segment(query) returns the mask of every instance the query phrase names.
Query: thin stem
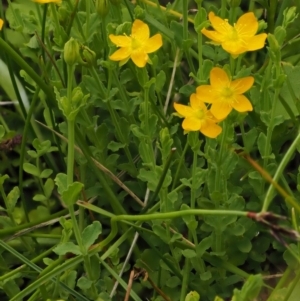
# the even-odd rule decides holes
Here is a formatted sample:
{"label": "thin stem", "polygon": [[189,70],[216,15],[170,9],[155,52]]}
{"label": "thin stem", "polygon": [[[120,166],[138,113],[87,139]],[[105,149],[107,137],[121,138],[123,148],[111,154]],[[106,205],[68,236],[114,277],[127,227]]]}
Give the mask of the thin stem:
{"label": "thin stem", "polygon": [[179,176],[185,156],[187,150],[189,145],[188,142],[187,138],[186,140],[186,143],[184,147],[183,151],[178,162],[178,164],[175,175],[174,177],[172,186],[171,191],[173,191],[174,190],[177,183],[177,180]]}
{"label": "thin stem", "polygon": [[86,19],[85,38],[87,42],[89,36],[90,22],[90,0],[86,0],[85,2],[86,6]]}
{"label": "thin stem", "polygon": [[[273,181],[278,182],[279,179],[288,163],[290,162],[290,160],[298,146],[300,141],[300,132],[298,132],[298,134],[294,141],[285,154],[280,163],[273,178]],[[270,204],[272,200],[274,191],[275,189],[274,185],[271,184],[267,192],[263,203],[262,212],[263,212],[267,211]]]}
{"label": "thin stem", "polygon": [[[75,120],[71,119],[67,119],[68,131],[68,144],[67,167],[67,186],[69,186],[73,183],[74,171],[75,144]],[[82,241],[81,232],[80,232],[73,204],[68,206],[68,208],[73,226],[74,233],[76,240],[83,255],[84,264],[87,273],[90,280],[93,281],[93,279],[91,267],[90,260],[87,254],[87,251],[84,246]],[[68,72],[67,97],[69,102],[69,106],[71,106],[72,98],[72,92],[73,80],[72,82],[73,75],[74,65],[68,65]],[[97,295],[97,291],[94,281],[91,286],[92,292],[95,298]]]}
{"label": "thin stem", "polygon": [[221,3],[221,18],[225,19],[226,16],[226,12],[227,0],[222,0]]}
{"label": "thin stem", "polygon": [[191,265],[190,259],[186,258],[183,272],[183,278],[181,288],[180,301],[184,301],[186,298],[189,281],[189,277],[190,273]]}

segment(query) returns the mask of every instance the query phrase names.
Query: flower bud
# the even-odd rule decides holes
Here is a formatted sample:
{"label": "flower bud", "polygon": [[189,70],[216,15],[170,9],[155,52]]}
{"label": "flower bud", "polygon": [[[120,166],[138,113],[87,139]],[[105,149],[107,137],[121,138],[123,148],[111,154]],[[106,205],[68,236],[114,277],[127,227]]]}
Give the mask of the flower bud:
{"label": "flower bud", "polygon": [[104,18],[108,14],[109,10],[109,1],[107,0],[96,0],[96,10],[99,15]]}
{"label": "flower bud", "polygon": [[80,52],[79,53],[80,49],[78,42],[74,39],[72,38],[67,42],[65,43],[64,50],[64,59],[67,64],[72,66],[73,65],[80,61],[81,61]]}
{"label": "flower bud", "polygon": [[145,12],[143,8],[142,8],[138,5],[136,5],[136,7],[134,9],[135,18],[137,19],[144,20],[145,18]]}
{"label": "flower bud", "polygon": [[283,27],[286,28],[290,23],[294,22],[294,21],[298,16],[297,12],[296,14],[297,9],[294,5],[293,7],[286,8],[283,13],[284,17],[283,23]]}
{"label": "flower bud", "polygon": [[87,64],[87,66],[94,66],[95,64],[96,59],[96,55],[95,52],[86,47],[84,47],[84,49],[82,53],[83,57],[83,59]]}

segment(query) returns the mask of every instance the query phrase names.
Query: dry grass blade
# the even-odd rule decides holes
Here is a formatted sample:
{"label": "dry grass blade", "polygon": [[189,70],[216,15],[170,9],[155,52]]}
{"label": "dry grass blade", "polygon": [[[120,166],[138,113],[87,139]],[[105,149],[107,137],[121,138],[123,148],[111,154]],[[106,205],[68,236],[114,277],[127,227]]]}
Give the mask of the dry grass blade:
{"label": "dry grass blade", "polygon": [[[91,158],[97,168],[104,172],[107,175],[118,185],[132,197],[139,205],[143,207],[145,206],[143,202],[121,181],[120,181],[118,177],[116,176],[108,169],[99,162],[93,158]],[[64,137],[64,136],[52,129],[46,125],[36,120],[36,122],[49,130],[56,134],[59,138],[68,143],[68,139]],[[76,145],[74,145],[74,147],[75,151],[82,155],[83,155],[83,153],[81,149]]]}

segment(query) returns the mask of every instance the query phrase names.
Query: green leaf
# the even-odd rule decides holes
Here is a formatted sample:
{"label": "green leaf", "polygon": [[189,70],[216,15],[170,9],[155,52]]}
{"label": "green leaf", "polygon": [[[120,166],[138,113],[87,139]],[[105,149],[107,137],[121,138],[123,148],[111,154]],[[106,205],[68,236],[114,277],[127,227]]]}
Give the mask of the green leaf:
{"label": "green leaf", "polygon": [[166,229],[160,225],[156,224],[155,223],[152,227],[153,232],[162,240],[167,243],[169,243],[169,238],[166,232]]}
{"label": "green leaf", "polygon": [[82,183],[78,182],[74,182],[66,188],[68,189],[64,191],[63,192],[61,195],[63,202],[68,206],[70,206],[76,203],[78,199],[78,196],[84,186]]}
{"label": "green leaf", "polygon": [[175,276],[173,276],[169,278],[165,283],[166,286],[171,288],[175,288],[181,285],[181,280],[177,277]]}
{"label": "green leaf", "polygon": [[24,171],[34,176],[38,177],[40,176],[40,172],[38,168],[34,165],[30,163],[24,163],[23,166]]}
{"label": "green leaf", "polygon": [[5,130],[3,126],[4,125],[0,125],[0,139],[2,139],[3,138],[5,134]]}
{"label": "green leaf", "polygon": [[108,149],[114,152],[118,151],[120,149],[125,147],[125,144],[124,143],[114,142],[116,141],[111,141],[107,146]]}
{"label": "green leaf", "polygon": [[81,276],[77,282],[77,286],[81,289],[84,290],[88,290],[90,289],[93,282],[86,277],[84,276],[82,276],[82,278]]}
{"label": "green leaf", "polygon": [[[68,288],[74,289],[76,282],[77,275],[77,271],[73,270],[68,270],[67,272],[66,270],[62,278],[61,276],[61,281],[66,284]],[[70,294],[70,293],[64,290],[61,290],[60,293],[60,297],[65,299],[66,300],[67,300]]]}
{"label": "green leaf", "polygon": [[166,81],[166,75],[164,71],[162,70],[156,75],[155,88],[156,92],[159,93],[161,92],[163,88]]}
{"label": "green leaf", "polygon": [[20,195],[20,191],[18,187],[14,187],[9,193],[7,196],[7,211],[11,213],[14,209],[18,199],[19,199]]}
{"label": "green leaf", "polygon": [[170,26],[171,31],[174,33],[175,41],[175,42],[180,49],[182,49],[183,39],[183,28],[182,24],[175,21],[171,21]]}
{"label": "green leaf", "polygon": [[42,178],[49,178],[49,177],[53,172],[54,171],[50,169],[46,169],[41,172],[39,177]]}
{"label": "green leaf", "polygon": [[194,22],[194,27],[196,31],[196,32],[200,33],[202,29],[209,26],[210,24],[210,23],[207,19],[207,13],[205,9],[201,7],[198,11],[195,17]]}
{"label": "green leaf", "polygon": [[82,254],[79,248],[80,247],[76,245],[72,242],[65,242],[67,243],[62,243],[60,244],[52,250],[58,255],[64,255],[68,253],[71,253],[76,255],[80,255]]}
{"label": "green leaf", "polygon": [[48,198],[45,196],[41,194],[36,194],[33,198],[34,201],[42,202],[46,202]]}
{"label": "green leaf", "polygon": [[257,140],[258,134],[258,132],[256,128],[252,128],[251,130],[246,133],[245,134],[245,142],[244,140],[245,145],[244,145],[247,152],[250,153],[252,150],[256,140]]}
{"label": "green leaf", "polygon": [[82,242],[85,249],[87,251],[92,244],[96,241],[98,237],[102,232],[102,226],[99,221],[95,221],[90,225],[89,225],[83,230],[82,235]]}
{"label": "green leaf", "polygon": [[6,179],[9,179],[9,176],[6,174],[0,177],[0,186],[4,186],[3,185]]}
{"label": "green leaf", "polygon": [[236,241],[236,245],[241,252],[245,253],[249,253],[252,247],[251,241],[247,238],[245,237],[241,239]]}
{"label": "green leaf", "polygon": [[[288,249],[284,251],[283,256],[284,259],[287,264],[290,268],[295,269],[297,270],[299,267],[299,263],[295,257],[291,253]],[[294,244],[290,244],[289,246],[292,251],[299,257],[299,252],[298,247]]]}
{"label": "green leaf", "polygon": [[271,145],[269,148],[269,153],[266,153],[266,149],[267,139],[266,135],[264,133],[260,133],[257,142],[258,148],[261,155],[263,159],[268,158],[272,159],[274,158],[274,154],[271,154],[272,150]]}
{"label": "green leaf", "polygon": [[61,195],[66,189],[67,191],[67,175],[62,173],[58,173],[56,176],[54,181],[58,188],[58,193]]}
{"label": "green leaf", "polygon": [[210,236],[208,237],[206,237],[200,241],[200,242],[196,247],[196,252],[198,257],[200,258],[204,254],[206,250],[210,248],[212,244],[212,237]]}
{"label": "green leaf", "polygon": [[51,146],[51,142],[48,140],[40,142],[37,138],[33,140],[32,144],[33,146],[36,150],[39,157],[43,155],[48,152],[48,151]]}
{"label": "green leaf", "polygon": [[190,259],[196,257],[197,255],[195,251],[190,249],[184,249],[186,250],[182,250],[182,255],[186,258]]}
{"label": "green leaf", "polygon": [[168,128],[164,128],[160,131],[159,135],[161,147],[160,148],[161,151],[163,164],[165,164],[167,160],[171,153],[171,149],[173,144],[173,140],[170,136],[169,130]]}
{"label": "green leaf", "polygon": [[51,195],[54,188],[54,183],[53,179],[49,178],[48,178],[45,183],[44,186],[44,192],[46,197],[49,198],[50,198]]}
{"label": "green leaf", "polygon": [[209,281],[207,280],[211,279],[212,275],[210,271],[206,271],[206,272],[200,274],[200,279],[203,281]]}
{"label": "green leaf", "polygon": [[234,294],[232,300],[233,301],[251,301],[256,300],[257,296],[258,296],[263,285],[263,281],[261,273],[257,275],[250,275],[248,278],[240,291],[236,289],[234,290]]}

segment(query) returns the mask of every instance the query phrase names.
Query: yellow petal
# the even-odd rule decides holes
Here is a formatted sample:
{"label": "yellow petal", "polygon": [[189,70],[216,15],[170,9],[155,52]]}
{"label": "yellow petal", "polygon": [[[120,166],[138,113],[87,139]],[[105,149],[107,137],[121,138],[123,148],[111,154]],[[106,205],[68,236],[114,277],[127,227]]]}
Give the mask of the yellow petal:
{"label": "yellow petal", "polygon": [[201,121],[198,119],[194,117],[189,117],[185,119],[184,120],[182,124],[183,129],[187,131],[197,131],[199,130],[201,125]]}
{"label": "yellow petal", "polygon": [[155,35],[149,39],[148,40],[144,46],[144,50],[146,53],[150,53],[154,52],[159,49],[162,45],[162,38],[161,34],[157,34]]}
{"label": "yellow petal", "polygon": [[210,80],[211,86],[215,89],[221,89],[230,85],[230,80],[226,72],[222,69],[218,67],[213,67],[210,73]]}
{"label": "yellow petal", "polygon": [[110,33],[109,38],[113,44],[114,43],[116,46],[121,47],[130,47],[131,45],[131,38],[127,36],[123,35],[118,35],[118,36],[111,34]]}
{"label": "yellow petal", "polygon": [[206,103],[213,103],[217,101],[217,96],[216,92],[212,86],[210,85],[203,85],[198,87],[197,86],[196,92],[198,99]]}
{"label": "yellow petal", "polygon": [[229,53],[233,55],[238,55],[248,51],[248,43],[246,43],[242,40],[241,39],[237,40],[228,40],[223,42],[222,44],[222,48]]}
{"label": "yellow petal", "polygon": [[248,40],[248,51],[254,51],[260,49],[264,47],[266,38],[267,38],[267,34],[263,33],[264,34],[260,34],[253,37]]}
{"label": "yellow petal", "polygon": [[248,12],[250,13],[243,14],[238,20],[235,26],[236,29],[239,35],[241,35],[244,37],[250,37],[255,35],[258,29],[258,22],[253,12]]}
{"label": "yellow petal", "polygon": [[231,82],[231,87],[234,91],[234,94],[242,94],[249,90],[253,85],[254,81],[254,78],[250,76],[248,77],[242,78],[235,80]]}
{"label": "yellow petal", "polygon": [[140,20],[136,19],[133,24],[132,26],[131,37],[135,39],[142,43],[146,42],[149,39],[150,33],[148,25]]}
{"label": "yellow petal", "polygon": [[190,100],[190,104],[193,110],[198,110],[200,109],[204,111],[205,113],[207,110],[206,106],[203,101],[199,99],[200,98],[196,96],[198,95],[194,93],[192,95],[191,93]]}
{"label": "yellow petal", "polygon": [[232,107],[225,103],[213,103],[210,110],[213,115],[218,119],[223,119],[227,117],[232,110]]}
{"label": "yellow petal", "polygon": [[178,114],[183,117],[188,117],[192,116],[194,111],[193,111],[191,107],[183,105],[176,103],[174,103],[174,107]]}
{"label": "yellow petal", "polygon": [[242,95],[238,95],[236,96],[236,100],[233,104],[232,102],[232,106],[236,111],[240,112],[244,112],[251,111],[253,110],[253,108],[251,103],[246,96]]}
{"label": "yellow petal", "polygon": [[2,29],[4,22],[0,17],[0,31]]}
{"label": "yellow petal", "polygon": [[204,29],[201,30],[201,33],[216,43],[220,44],[224,41],[225,37],[220,33],[216,31],[214,31],[208,30],[204,28]]}
{"label": "yellow petal", "polygon": [[133,62],[134,62],[137,67],[141,68],[145,66],[147,62],[149,57],[148,57],[147,53],[146,53],[142,51],[136,51],[131,54],[131,58]]}
{"label": "yellow petal", "polygon": [[217,16],[212,12],[210,12],[209,15],[209,19],[213,28],[218,32],[222,34],[222,35],[226,35],[233,30],[233,27],[227,22],[229,21],[224,20],[221,18]]}
{"label": "yellow petal", "polygon": [[204,135],[210,138],[215,138],[222,132],[222,128],[218,125],[214,123],[213,122],[208,120],[203,124],[202,125],[200,129],[200,132]]}
{"label": "yellow petal", "polygon": [[122,47],[124,48],[121,48],[114,52],[109,58],[111,60],[115,61],[119,61],[127,59],[129,56],[130,58],[131,50],[131,49],[127,47]]}

